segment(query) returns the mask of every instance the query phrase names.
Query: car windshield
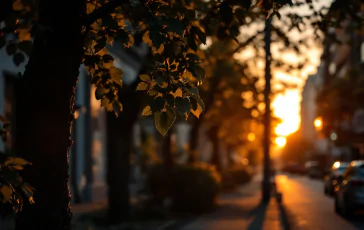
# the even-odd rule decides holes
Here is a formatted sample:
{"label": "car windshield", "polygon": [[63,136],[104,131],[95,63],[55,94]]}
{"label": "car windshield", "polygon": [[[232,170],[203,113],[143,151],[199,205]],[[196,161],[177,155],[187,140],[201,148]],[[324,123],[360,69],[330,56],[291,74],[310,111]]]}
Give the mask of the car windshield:
{"label": "car windshield", "polygon": [[360,177],[364,177],[364,165],[360,166],[359,165],[357,172]]}
{"label": "car windshield", "polygon": [[341,167],[336,170],[336,171],[341,174],[343,174],[347,168],[348,167]]}

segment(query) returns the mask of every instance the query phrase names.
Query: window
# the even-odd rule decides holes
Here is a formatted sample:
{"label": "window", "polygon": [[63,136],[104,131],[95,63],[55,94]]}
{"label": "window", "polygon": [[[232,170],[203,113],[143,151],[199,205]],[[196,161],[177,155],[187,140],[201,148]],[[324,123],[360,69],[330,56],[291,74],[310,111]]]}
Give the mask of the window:
{"label": "window", "polygon": [[336,71],[336,64],[333,62],[331,62],[329,66],[329,72],[332,76]]}
{"label": "window", "polygon": [[361,56],[361,61],[363,64],[364,60],[364,43],[363,41],[361,45],[361,49],[360,51],[361,53],[360,52]]}

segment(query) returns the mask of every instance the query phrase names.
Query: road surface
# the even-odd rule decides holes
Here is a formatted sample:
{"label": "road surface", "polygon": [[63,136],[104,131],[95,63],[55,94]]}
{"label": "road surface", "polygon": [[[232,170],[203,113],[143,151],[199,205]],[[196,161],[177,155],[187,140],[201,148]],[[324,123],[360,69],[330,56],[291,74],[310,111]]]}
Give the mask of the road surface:
{"label": "road surface", "polygon": [[278,190],[283,193],[283,205],[291,223],[291,230],[349,230],[364,229],[364,216],[359,217],[352,221],[345,220],[334,212],[334,199],[323,194],[323,181],[311,179],[302,176],[286,175],[277,175],[277,180]]}

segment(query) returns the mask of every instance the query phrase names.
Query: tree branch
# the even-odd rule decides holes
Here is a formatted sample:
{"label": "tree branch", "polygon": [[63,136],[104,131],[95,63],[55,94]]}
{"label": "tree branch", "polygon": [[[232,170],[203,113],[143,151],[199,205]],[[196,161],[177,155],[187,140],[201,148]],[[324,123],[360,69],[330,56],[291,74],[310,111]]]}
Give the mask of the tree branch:
{"label": "tree branch", "polygon": [[114,10],[118,7],[123,5],[124,4],[130,4],[130,0],[111,0],[100,7],[96,9],[92,12],[86,16],[84,25],[85,24],[87,26],[91,25],[105,14],[112,13],[116,11]]}

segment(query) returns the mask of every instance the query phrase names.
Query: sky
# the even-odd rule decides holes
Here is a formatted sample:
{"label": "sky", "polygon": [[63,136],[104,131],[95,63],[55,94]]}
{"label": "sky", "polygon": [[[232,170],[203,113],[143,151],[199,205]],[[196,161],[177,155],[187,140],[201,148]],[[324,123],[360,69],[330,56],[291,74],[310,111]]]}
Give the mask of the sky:
{"label": "sky", "polygon": [[[317,72],[317,68],[320,64],[320,58],[322,51],[320,46],[312,44],[304,52],[307,57],[309,57],[309,61],[306,65],[304,69],[295,73],[291,74],[278,70],[273,70],[273,78],[275,81],[280,80],[287,82],[296,84],[298,86],[293,89],[288,89],[284,92],[276,95],[272,103],[272,108],[275,116],[282,119],[282,123],[275,127],[275,133],[280,136],[287,136],[292,133],[293,133],[299,129],[301,120],[300,113],[301,92],[307,78],[310,74],[314,74]],[[287,61],[294,61],[301,58],[295,54],[281,54],[272,46],[272,51],[273,57],[276,56],[282,57]],[[321,0],[315,2],[316,9],[324,5],[329,6],[332,0]],[[309,14],[310,12],[307,7],[303,7],[295,11],[301,14]],[[293,10],[284,9],[281,12],[282,15]],[[308,30],[304,32],[308,35],[314,31]],[[300,36],[299,34],[291,36]]]}

